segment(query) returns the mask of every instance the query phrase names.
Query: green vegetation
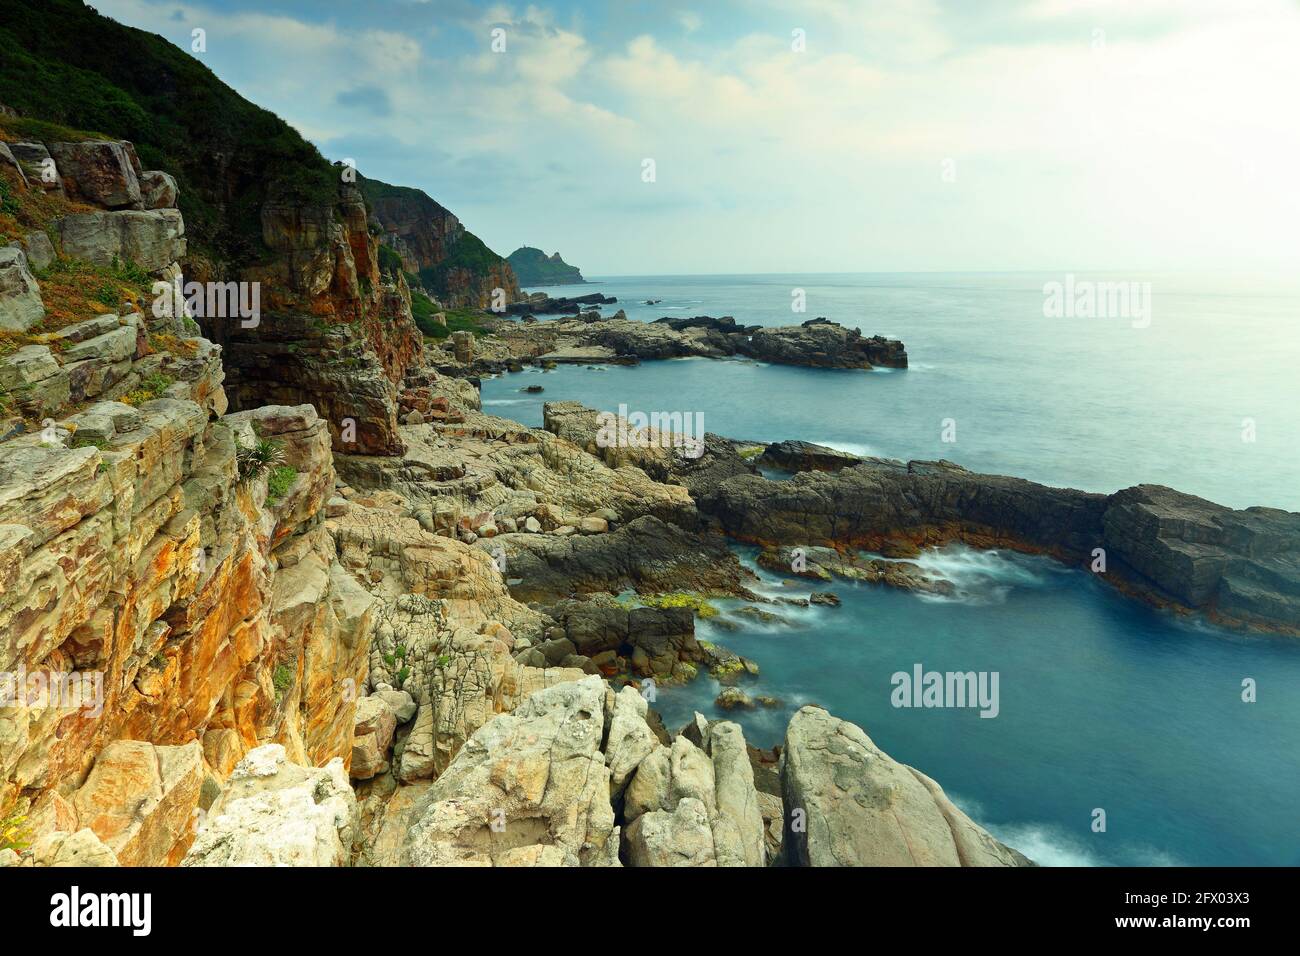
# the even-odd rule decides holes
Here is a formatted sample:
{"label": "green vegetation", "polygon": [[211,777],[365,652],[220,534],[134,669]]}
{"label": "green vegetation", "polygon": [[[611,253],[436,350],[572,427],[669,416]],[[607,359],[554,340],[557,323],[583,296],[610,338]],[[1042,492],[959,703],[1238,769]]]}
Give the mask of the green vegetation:
{"label": "green vegetation", "polygon": [[286,494],[297,478],[298,472],[296,468],[286,465],[282,465],[273,469],[268,479],[268,500],[273,501],[280,499]]}
{"label": "green vegetation", "polygon": [[511,253],[507,258],[521,286],[541,286],[565,284],[579,284],[585,282],[578,267],[565,263],[558,252],[548,258],[542,249],[524,246]]}
{"label": "green vegetation", "polygon": [[670,594],[656,595],[639,595],[634,598],[635,603],[644,606],[658,608],[684,607],[691,609],[700,619],[707,619],[717,616],[720,612],[715,606],[711,604],[700,595],[687,592],[675,592]]}
{"label": "green vegetation", "polygon": [[276,666],[273,672],[272,679],[273,685],[278,699],[293,683],[293,672],[287,664],[281,663]]}
{"label": "green vegetation", "polygon": [[153,372],[146,376],[139,387],[124,395],[120,400],[129,405],[137,406],[160,397],[165,390],[176,381],[173,377],[160,372]]}
{"label": "green vegetation", "polygon": [[453,242],[449,242],[446,258],[436,266],[423,268],[418,273],[419,283],[443,301],[453,301],[453,290],[463,291],[476,284],[476,279],[499,273],[505,261],[490,249],[475,235],[462,229],[458,238]]}
{"label": "green vegetation", "polygon": [[15,195],[13,189],[6,178],[0,176],[0,213],[13,216],[17,216],[20,209],[19,201]]}
{"label": "green vegetation", "polygon": [[45,314],[42,320],[26,332],[0,330],[0,357],[26,345],[47,343],[56,350],[62,346],[58,340],[52,340],[49,334],[65,327],[110,312],[116,313],[121,305],[125,304],[135,311],[146,311],[152,293],[151,286],[152,280],[133,263],[115,263],[107,268],[65,258],[60,258],[51,263],[46,269],[33,271],[40,287]]}
{"label": "green vegetation", "polygon": [[387,274],[395,276],[402,272],[403,268],[401,258],[397,252],[385,244],[380,243],[378,247],[378,260],[381,272]]}
{"label": "green vegetation", "polygon": [[0,815],[0,850],[10,849],[16,851],[21,851],[29,845],[28,838],[27,817],[23,814],[13,811]]}
{"label": "green vegetation", "polygon": [[252,447],[237,446],[236,461],[241,481],[249,481],[261,474],[266,469],[280,465],[284,458],[283,450],[278,443],[264,438],[258,438]]}
{"label": "green vegetation", "polygon": [[0,50],[4,50],[4,69],[0,71],[0,101],[24,113],[24,118],[0,117],[0,127],[10,136],[57,140],[114,137],[132,140],[145,168],[164,168],[177,177],[181,209],[195,250],[243,265],[264,258],[259,212],[267,198],[332,203],[338,195],[339,175],[315,148],[279,118],[242,98],[196,59],[157,36],[116,23],[76,0],[47,0],[41,4],[0,3]]}
{"label": "green vegetation", "polygon": [[[438,340],[446,339],[453,331],[470,331],[476,336],[487,335],[487,330],[481,324],[486,314],[480,310],[468,308],[440,309],[423,293],[415,289],[412,293],[412,314],[416,325],[427,338]],[[434,323],[433,316],[440,311],[444,314],[446,322],[445,326]]]}

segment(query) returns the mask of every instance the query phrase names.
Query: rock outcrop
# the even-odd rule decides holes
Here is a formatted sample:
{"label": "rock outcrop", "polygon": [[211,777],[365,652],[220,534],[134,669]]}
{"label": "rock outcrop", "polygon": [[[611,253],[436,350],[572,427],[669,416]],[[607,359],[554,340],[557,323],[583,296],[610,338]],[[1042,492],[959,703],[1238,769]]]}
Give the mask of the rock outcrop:
{"label": "rock outcrop", "polygon": [[499,716],[474,733],[448,768],[410,811],[411,827],[402,851],[402,863],[415,866],[452,865],[536,866],[553,865],[609,866],[618,864],[619,833],[610,799],[611,773],[601,749],[605,726],[606,688],[600,678],[590,677],[542,690],[528,698],[512,713]]}
{"label": "rock outcrop", "polygon": [[[273,740],[298,764],[345,763],[352,757],[355,696],[340,691],[367,678],[373,597],[339,565],[323,514],[335,481],[328,429],[312,406],[265,406],[227,415],[221,351],[173,310],[135,310],[129,301],[117,313],[41,319],[43,332],[25,332],[31,343],[0,354],[5,426],[0,443],[0,692],[0,809],[19,807],[42,858],[61,859],[89,833],[122,865],[174,865],[186,851],[203,787],[223,781],[246,752]],[[88,200],[135,205],[129,143],[65,151],[55,142],[49,152],[63,160],[63,177]],[[171,207],[77,213],[62,222],[90,217],[159,217],[184,227]],[[176,262],[127,260],[132,268],[169,282],[181,275]],[[123,249],[111,242],[79,265]],[[61,269],[68,269],[69,244],[60,242]]]}
{"label": "rock outcrop", "polygon": [[[914,556],[920,548],[958,541],[980,548],[1002,547],[1052,556],[1070,564],[1095,570],[1103,580],[1155,604],[1201,613],[1226,624],[1300,634],[1300,515],[1269,508],[1232,509],[1160,486],[1138,486],[1109,496],[969,471],[951,463],[867,459],[834,472],[804,472],[785,482],[746,474],[720,482],[697,502],[730,536],[770,546],[787,545],[863,548],[893,557]],[[866,580],[915,579],[907,567],[891,568],[876,562],[846,558],[822,563],[829,572]],[[770,559],[770,567],[787,564],[787,555]]]}
{"label": "rock outcrop", "polygon": [[794,327],[760,328],[753,331],[742,353],[760,361],[828,368],[870,368],[874,367],[907,368],[907,356],[902,343],[879,335],[866,338],[856,329],[848,329],[819,317]]}
{"label": "rock outcrop", "polygon": [[829,447],[802,441],[787,440],[768,444],[756,461],[757,466],[792,472],[809,471],[835,471],[861,463],[862,459],[858,456]]}
{"label": "rock outcrop", "polygon": [[[483,375],[518,369],[524,364],[635,364],[640,361],[687,357],[721,358],[746,357],[773,363],[840,368],[907,367],[903,343],[878,337],[865,338],[858,332],[820,318],[798,326],[769,329],[738,325],[733,318],[662,319],[651,323],[629,320],[622,310],[607,318],[595,309],[616,300],[598,294],[557,300],[538,293],[507,308],[508,314],[524,316],[522,322],[485,315],[481,324],[492,332],[492,337],[478,340],[473,358],[439,357],[438,370],[453,374]],[[565,317],[536,322],[534,315],[556,315]]]}
{"label": "rock outcrop", "polygon": [[1102,540],[1108,554],[1120,558],[1117,579],[1121,587],[1158,602],[1209,613],[1218,620],[1300,635],[1300,514],[1260,507],[1236,510],[1161,486],[1141,485],[1111,495],[1102,518]]}
{"label": "rock outcrop", "polygon": [[549,257],[540,249],[523,245],[506,258],[522,286],[544,286],[574,284],[586,283],[578,267],[566,264],[558,251]]}
{"label": "rock outcrop", "polygon": [[181,864],[188,867],[234,866],[344,866],[350,864],[360,823],[357,802],[340,758],[335,757],[319,768],[304,767],[288,761],[283,746],[272,743],[250,751],[233,770],[223,790],[199,821],[197,836]]}
{"label": "rock outcrop", "polygon": [[43,318],[45,313],[38,284],[29,267],[28,257],[21,247],[13,245],[0,248],[0,329],[12,331],[25,332]]}
{"label": "rock outcrop", "polygon": [[781,768],[785,818],[783,841],[786,864],[798,866],[1019,866],[1032,865],[1022,854],[998,842],[953,805],[934,781],[889,757],[858,727],[811,705],[796,712],[787,730]]}

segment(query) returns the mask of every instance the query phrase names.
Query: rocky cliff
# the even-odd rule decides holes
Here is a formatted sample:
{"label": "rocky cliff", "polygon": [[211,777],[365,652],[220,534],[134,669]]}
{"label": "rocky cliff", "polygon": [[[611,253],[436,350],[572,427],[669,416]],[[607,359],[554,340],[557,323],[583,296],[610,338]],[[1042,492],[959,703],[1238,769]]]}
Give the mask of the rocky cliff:
{"label": "rocky cliff", "polygon": [[428,293],[448,307],[485,309],[493,306],[499,296],[502,307],[520,299],[519,283],[509,262],[490,250],[477,236],[467,231],[456,216],[419,189],[395,186],[365,177],[359,177],[360,188],[370,205],[372,221],[381,241],[399,257],[402,269],[415,276]]}
{"label": "rocky cliff", "polygon": [[[0,345],[0,533],[0,671],[5,674],[0,722],[0,808],[21,807],[37,861],[83,852],[129,864],[177,863],[188,848],[202,795],[260,743],[276,740],[301,764],[351,759],[355,697],[339,690],[365,681],[372,599],[340,566],[322,521],[335,480],[328,429],[313,407],[262,407],[228,415],[221,347],[198,335],[193,322],[148,295],[152,280],[175,279],[185,250],[183,218],[175,208],[142,208],[175,196],[148,199],[132,187],[160,175],[138,170],[131,144],[122,141],[23,141],[21,153],[58,156],[64,213],[46,231],[26,235],[6,248],[18,281],[0,294],[6,336]],[[14,221],[36,225],[48,199],[11,168],[0,172],[15,203]],[[112,293],[88,302],[75,293],[84,286]],[[33,273],[28,254],[44,264]]]}

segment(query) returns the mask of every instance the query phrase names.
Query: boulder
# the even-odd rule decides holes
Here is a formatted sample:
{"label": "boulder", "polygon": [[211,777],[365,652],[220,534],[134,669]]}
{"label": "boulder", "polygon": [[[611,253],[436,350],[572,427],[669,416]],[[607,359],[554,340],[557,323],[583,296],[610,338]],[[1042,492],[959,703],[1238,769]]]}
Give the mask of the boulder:
{"label": "boulder", "polygon": [[54,226],[58,233],[63,252],[68,257],[85,261],[100,267],[111,266],[114,260],[133,263],[146,271],[155,272],[184,257],[186,250],[183,218],[177,209],[102,211],[70,214],[55,221]]}
{"label": "boulder", "polygon": [[793,716],[786,734],[781,770],[785,818],[783,837],[786,864],[801,866],[1017,866],[1034,865],[1020,853],[1002,844],[954,807],[934,782],[883,753],[860,728],[817,707],[805,706]]}
{"label": "boulder", "polygon": [[611,796],[616,798],[622,794],[629,780],[643,759],[661,745],[646,721],[648,704],[642,695],[631,685],[625,685],[614,698],[612,719],[606,736],[605,759],[610,771]]}
{"label": "boulder", "polygon": [[708,749],[713,764],[718,815],[731,824],[744,866],[759,867],[766,865],[767,857],[765,846],[764,825],[754,781],[754,775],[742,730],[739,725],[728,721],[720,721],[709,726]]}
{"label": "boulder", "polygon": [[43,231],[35,231],[25,235],[22,239],[22,244],[27,256],[30,269],[38,271],[47,268],[55,261],[57,254],[49,235]]}
{"label": "boulder", "polygon": [[192,825],[204,776],[202,749],[198,741],[181,746],[156,746],[145,741],[119,740],[102,749],[85,783],[73,794],[72,801],[81,825],[91,829],[123,866],[157,866],[176,863],[186,850],[193,835]]}
{"label": "boulder", "polygon": [[140,184],[144,208],[149,209],[176,208],[178,191],[175,179],[168,173],[157,170],[149,170],[142,173],[140,179]]}
{"label": "boulder", "polygon": [[129,142],[109,141],[85,141],[81,142],[59,142],[47,144],[62,177],[65,189],[71,197],[108,209],[139,209],[143,207],[140,180],[140,166],[133,147]]}
{"label": "boulder", "polygon": [[349,767],[350,776],[354,779],[369,779],[387,768],[387,754],[392,744],[397,721],[393,707],[380,695],[366,696],[357,701],[354,722],[352,755]]}
{"label": "boulder", "polygon": [[182,866],[341,866],[349,864],[359,824],[357,803],[341,758],[333,758],[322,768],[308,768],[288,762],[282,744],[267,744],[250,751],[233,771],[226,785],[211,807]]}
{"label": "boulder", "polygon": [[134,358],[137,346],[137,327],[133,325],[120,325],[105,333],[67,346],[60,355],[65,366],[88,360],[111,364]]}
{"label": "boulder", "polygon": [[748,758],[740,728],[733,724],[717,724],[708,733],[706,746],[712,746],[713,730],[721,726],[721,744],[714,758],[681,734],[667,747],[656,748],[642,760],[626,792],[623,811],[628,824],[626,838],[628,863],[637,866],[763,866],[766,859],[751,770],[746,777]]}
{"label": "boulder", "polygon": [[88,828],[83,828],[74,832],[55,831],[47,834],[34,842],[26,855],[32,865],[39,867],[115,867],[121,865],[112,850],[101,841],[94,831]]}
{"label": "boulder", "polygon": [[16,142],[7,144],[9,149],[24,173],[29,186],[38,186],[48,191],[59,191],[63,189],[62,178],[58,172],[57,165],[46,146],[39,142]]}
{"label": "boulder", "polygon": [[739,688],[734,686],[724,688],[715,699],[715,705],[724,710],[745,709],[753,709],[755,705],[755,700]]}
{"label": "boulder", "polygon": [[37,282],[30,270],[27,255],[20,246],[11,244],[0,248],[0,330],[24,332],[43,319],[45,312]]}
{"label": "boulder", "polygon": [[861,463],[862,459],[855,455],[825,446],[803,441],[784,441],[768,445],[758,460],[759,466],[793,472],[806,471],[834,471]]}
{"label": "boulder", "polygon": [[627,828],[628,861],[631,866],[658,866],[709,867],[719,865],[715,853],[713,832],[707,808],[699,799],[687,797],[679,801],[673,810],[646,813],[632,822]]}
{"label": "boulder", "polygon": [[403,862],[408,865],[533,865],[544,862],[567,865],[617,866],[618,831],[610,801],[610,771],[600,750],[605,723],[606,689],[599,677],[588,677],[534,692],[513,713],[498,715],[476,731],[411,812],[413,822],[403,847]]}

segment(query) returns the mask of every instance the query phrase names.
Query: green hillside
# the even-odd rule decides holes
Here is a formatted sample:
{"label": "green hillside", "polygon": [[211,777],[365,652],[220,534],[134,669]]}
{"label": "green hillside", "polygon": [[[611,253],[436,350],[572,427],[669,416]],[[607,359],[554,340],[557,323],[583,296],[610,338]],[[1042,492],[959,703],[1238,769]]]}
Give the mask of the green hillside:
{"label": "green hillside", "polygon": [[268,197],[329,202],[337,196],[338,174],[312,145],[280,118],[242,98],[199,61],[158,36],[118,24],[76,0],[47,0],[37,3],[0,2],[0,102],[17,110],[23,117],[5,124],[13,134],[60,139],[66,134],[50,124],[133,141],[145,168],[161,168],[177,176],[180,202],[194,250],[242,266],[263,256],[259,210]]}
{"label": "green hillside", "polygon": [[514,251],[507,259],[522,286],[541,286],[565,284],[576,284],[585,282],[578,267],[565,263],[558,252],[549,257],[540,249],[524,246]]}

